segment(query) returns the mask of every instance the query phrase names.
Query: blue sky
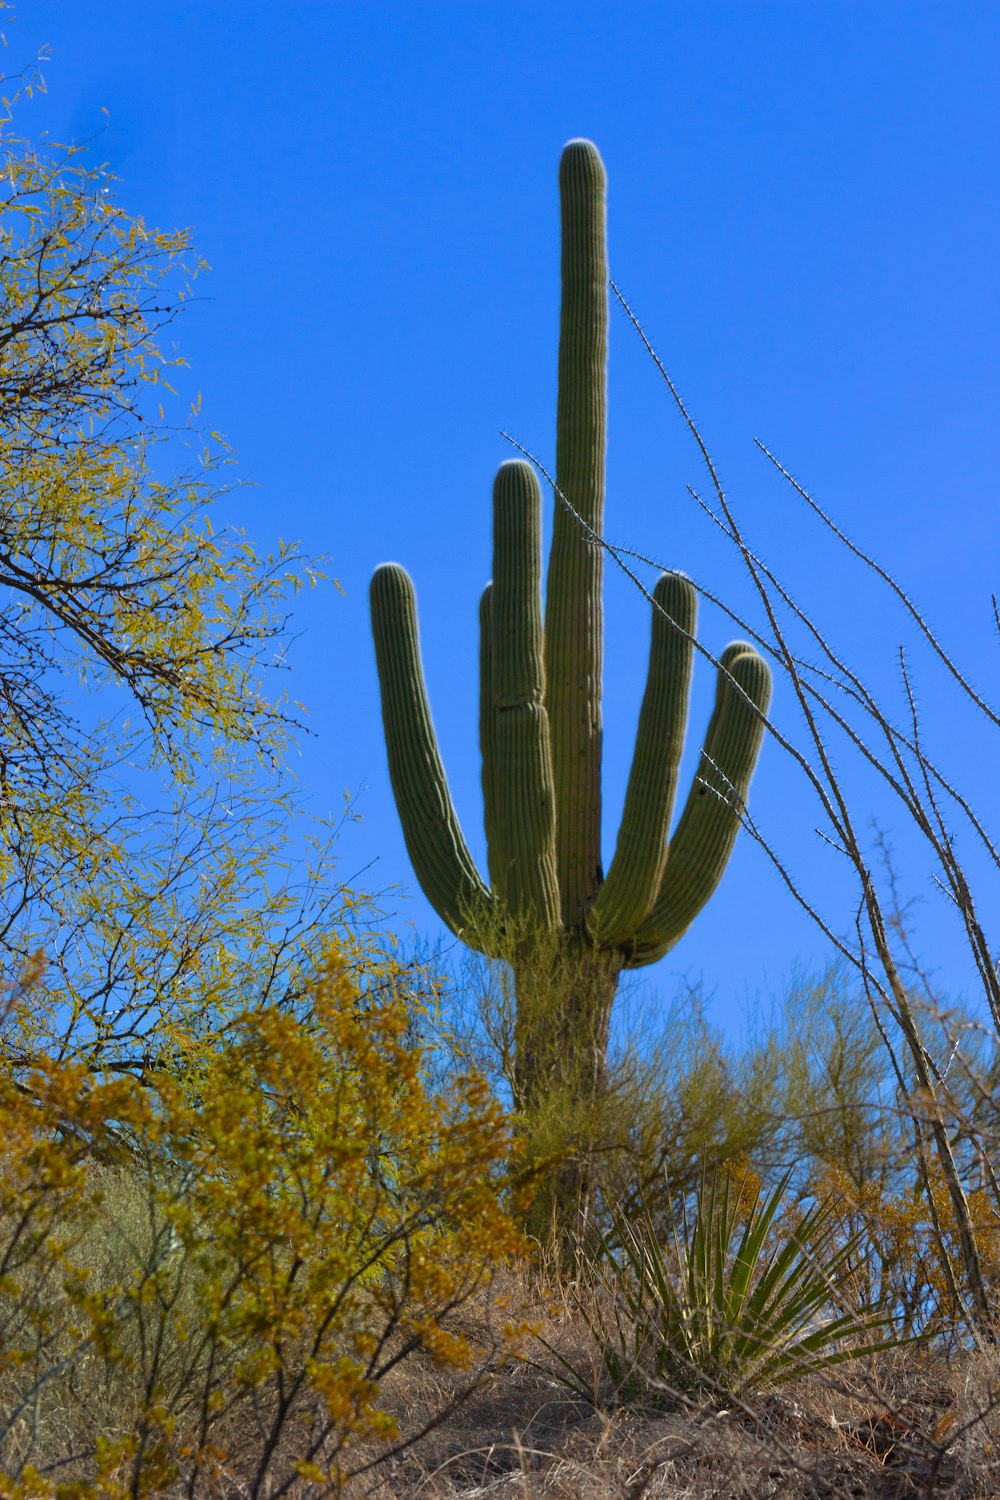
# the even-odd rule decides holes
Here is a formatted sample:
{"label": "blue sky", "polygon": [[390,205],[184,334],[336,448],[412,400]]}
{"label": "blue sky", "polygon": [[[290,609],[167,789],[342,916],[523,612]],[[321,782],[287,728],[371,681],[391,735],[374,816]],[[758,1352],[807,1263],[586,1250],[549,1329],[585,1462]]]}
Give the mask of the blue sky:
{"label": "blue sky", "polygon": [[[367,616],[367,579],[380,560],[403,561],[417,582],[427,679],[452,791],[473,849],[483,854],[476,733],[476,602],[489,573],[490,489],[507,428],[544,460],[553,457],[558,287],[557,158],[566,139],[596,140],[608,167],[610,264],[700,423],[749,536],[898,708],[900,619],[807,519],[752,446],[759,436],[900,579],[984,690],[995,682],[997,644],[990,603],[1000,538],[997,373],[1000,11],[995,4],[760,0],[639,3],[261,3],[26,0],[7,32],[12,65],[49,43],[48,95],[23,114],[20,128],[79,140],[109,122],[95,149],[122,179],[121,201],[163,227],[190,225],[213,270],[176,333],[209,422],[232,441],[253,484],[223,502],[219,520],[244,525],[263,548],[281,534],[329,556],[346,596],[323,587],[297,603],[289,691],[310,709],[296,774],[312,809],[335,812],[348,788],[364,819],[343,836],[341,873],[408,890],[388,900],[400,929],[440,932],[410,873],[388,785]],[[612,316],[607,534],[686,571],[746,608],[748,586],[685,492],[704,475],[657,376],[621,315]],[[734,1024],[747,997],[779,990],[795,963],[821,964],[827,951],[759,850],[744,837],[718,894],[686,939],[644,981],[669,996],[681,975],[702,977],[720,1019]],[[623,579],[609,578],[606,602],[606,863],[613,846],[646,666],[647,608]],[[838,931],[851,928],[852,906],[788,760],[766,748],[751,808]],[[919,897],[921,951],[952,989],[965,979],[943,907],[897,810],[859,779],[857,818],[877,815],[900,851],[904,892]],[[989,820],[996,812],[995,755],[928,669],[916,679],[925,730]],[[711,703],[711,676],[701,667],[692,712],[692,750]],[[717,653],[734,632],[705,609],[702,638]],[[775,715],[797,731],[797,709],[778,692]]]}

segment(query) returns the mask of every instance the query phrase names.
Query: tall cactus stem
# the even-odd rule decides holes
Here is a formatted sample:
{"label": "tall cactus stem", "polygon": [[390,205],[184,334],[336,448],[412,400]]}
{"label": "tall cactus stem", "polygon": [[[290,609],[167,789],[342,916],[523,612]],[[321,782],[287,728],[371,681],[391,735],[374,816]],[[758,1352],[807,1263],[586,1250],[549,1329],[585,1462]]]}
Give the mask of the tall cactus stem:
{"label": "tall cactus stem", "polygon": [[[605,880],[601,860],[602,553],[564,504],[556,505],[543,611],[541,597],[541,497],[533,466],[516,459],[500,466],[493,489],[493,580],[481,597],[479,733],[490,890],[476,871],[452,804],[431,721],[420,657],[413,585],[397,563],[378,568],[371,585],[371,608],[391,780],[416,877],[443,920],[472,946],[510,963],[515,985],[514,1054],[509,1075],[516,1108],[558,1124],[584,1141],[579,1157],[551,1174],[534,1225],[547,1227],[550,1206],[563,1226],[579,1223],[593,1185],[586,1147],[605,1088],[610,1014],[620,971],[656,962],[678,941],[715,890],[732,852],[760,748],[771,691],[769,668],[752,647],[737,641],[721,654],[713,709],[693,786],[672,836],[670,832],[687,724],[697,607],[696,590],[680,572],[664,573],[656,583],[646,684],[615,855]],[[608,314],[604,167],[594,144],[574,139],[565,148],[560,167],[562,273],[555,485],[593,534],[603,535]]]}
{"label": "tall cactus stem", "polygon": [[[588,541],[570,512],[560,505],[555,513],[546,598],[546,702],[551,728],[557,815],[557,854],[563,923],[571,930],[579,930],[602,881],[600,848],[602,727],[600,702],[603,652],[602,552]],[[600,156],[592,142],[577,140],[566,145],[560,165],[562,236],[562,295],[559,344],[556,467],[558,488],[596,533],[603,532],[606,430],[606,373],[608,306],[608,271],[605,245],[606,177]]]}

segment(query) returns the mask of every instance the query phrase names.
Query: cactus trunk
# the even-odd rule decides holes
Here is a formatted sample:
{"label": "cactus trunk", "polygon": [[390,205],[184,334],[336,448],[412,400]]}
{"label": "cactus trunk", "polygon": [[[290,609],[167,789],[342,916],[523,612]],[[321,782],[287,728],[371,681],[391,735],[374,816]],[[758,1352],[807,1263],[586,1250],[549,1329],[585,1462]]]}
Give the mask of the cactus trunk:
{"label": "cactus trunk", "polygon": [[613,950],[603,952],[563,940],[555,951],[550,944],[527,949],[512,963],[517,1003],[513,1089],[514,1104],[522,1119],[532,1124],[535,1138],[528,1146],[545,1153],[555,1127],[565,1152],[564,1160],[543,1176],[527,1219],[527,1231],[542,1240],[562,1241],[590,1210],[596,1183],[590,1146],[605,1099],[610,1021],[622,964],[621,955]]}

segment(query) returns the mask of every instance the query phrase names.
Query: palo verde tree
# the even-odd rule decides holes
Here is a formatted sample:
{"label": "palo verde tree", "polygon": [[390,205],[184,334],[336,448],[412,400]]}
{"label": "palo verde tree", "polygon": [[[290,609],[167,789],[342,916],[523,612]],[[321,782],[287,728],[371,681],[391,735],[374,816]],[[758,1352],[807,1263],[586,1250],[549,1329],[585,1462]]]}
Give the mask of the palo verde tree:
{"label": "palo verde tree", "polygon": [[209,524],[228,450],[214,435],[204,444],[194,424],[172,429],[160,403],[171,399],[160,335],[183,306],[195,271],[188,234],[156,231],[116,203],[114,179],[83,145],[34,144],[13,134],[12,112],[23,110],[39,77],[27,75],[0,125],[0,972],[10,984],[43,952],[47,1011],[35,1014],[33,1040],[4,1023],[6,1055],[23,1058],[34,1041],[105,1054],[113,1040],[140,1056],[164,1009],[184,1005],[201,1016],[225,996],[247,998],[248,985],[273,997],[291,961],[289,906],[303,898],[265,880],[265,866],[281,845],[281,802],[266,777],[278,765],[292,723],[288,708],[265,693],[262,667],[282,650],[285,600],[299,581],[290,548],[261,557],[241,532]]}
{"label": "palo verde tree", "polygon": [[411,860],[421,885],[444,922],[475,949],[508,960],[514,970],[517,1010],[513,1087],[517,1106],[531,1112],[557,1089],[570,1104],[593,1102],[603,1089],[610,1012],[620,972],[655,962],[678,941],[717,886],[731,852],[762,738],[771,680],[762,656],[741,641],[728,645],[719,662],[716,700],[693,787],[672,837],[670,826],[685,735],[695,631],[696,591],[686,576],[666,571],[656,584],[648,675],[616,854],[605,878],[600,851],[601,799],[602,550],[593,543],[603,527],[608,286],[605,241],[605,171],[594,144],[570,141],[561,160],[562,284],[554,528],[544,608],[541,597],[540,490],[532,464],[518,459],[501,465],[494,488],[493,579],[482,597],[480,730],[490,886],[475,869],[453,808],[434,735],[420,660],[414,588],[405,570],[393,562],[378,568],[371,585],[371,608],[391,778]]}
{"label": "palo verde tree", "polygon": [[156,404],[168,370],[157,341],[186,295],[188,237],[156,232],[115,204],[112,179],[78,147],[36,146],[11,136],[2,123],[0,146],[0,1493],[29,1497],[286,1492],[296,1485],[340,1493],[348,1451],[366,1469],[406,1438],[380,1403],[380,1382],[413,1352],[462,1369],[474,1356],[451,1315],[518,1243],[505,1205],[515,1187],[503,1114],[473,1075],[435,1086],[414,1032],[434,1022],[417,981],[363,923],[346,922],[338,889],[301,869],[283,879],[281,754],[292,725],[288,709],[266,696],[263,666],[282,646],[284,605],[298,578],[288,549],[260,558],[241,534],[209,525],[225,448],[218,442],[177,475],[174,435]]}
{"label": "palo verde tree", "polygon": [[[341,1494],[351,1474],[366,1474],[429,1430],[475,1387],[483,1362],[502,1353],[509,1332],[469,1338],[456,1313],[520,1245],[507,1206],[518,1179],[510,1171],[510,1127],[479,1077],[451,1075],[445,1088],[435,1087],[411,1026],[424,1007],[390,949],[376,940],[343,938],[317,948],[305,1019],[277,1005],[247,1009],[226,1031],[185,1048],[185,1070],[151,1071],[142,1089],[130,1078],[92,1075],[85,1062],[41,1056],[23,1083],[0,1070],[0,1493],[30,1500],[110,1500],[111,1496]],[[382,1386],[411,1357],[452,1370],[447,1388],[397,1421]],[[38,998],[30,985],[2,1003],[32,1008]]]}

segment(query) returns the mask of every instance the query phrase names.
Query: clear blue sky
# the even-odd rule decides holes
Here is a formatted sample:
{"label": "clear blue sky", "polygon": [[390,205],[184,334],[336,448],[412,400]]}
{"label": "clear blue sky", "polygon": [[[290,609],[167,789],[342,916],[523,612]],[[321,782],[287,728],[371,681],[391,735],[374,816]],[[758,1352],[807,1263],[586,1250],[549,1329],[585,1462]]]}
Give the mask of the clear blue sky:
{"label": "clear blue sky", "polygon": [[[428,686],[454,796],[473,848],[483,854],[476,732],[476,601],[489,573],[490,487],[507,428],[545,459],[553,454],[558,285],[557,161],[564,141],[583,134],[599,144],[609,172],[610,263],[701,424],[750,536],[898,706],[897,643],[907,632],[800,512],[751,445],[759,435],[901,579],[988,694],[998,676],[991,603],[1000,537],[997,386],[1000,7],[971,0],[747,0],[640,3],[263,3],[25,0],[7,31],[9,64],[50,43],[49,95],[21,118],[22,129],[81,139],[111,120],[96,149],[122,179],[121,201],[163,227],[190,225],[213,270],[177,333],[210,422],[229,437],[254,483],[223,506],[264,547],[279,534],[330,555],[347,597],[322,588],[297,605],[290,688],[311,713],[297,773],[315,811],[337,810],[344,787],[359,792],[364,822],[344,836],[342,874],[372,862],[367,884],[408,888],[391,908],[430,937],[440,930],[413,883],[389,790],[367,616],[367,580],[378,561],[401,560],[417,580]],[[748,590],[684,491],[704,475],[655,374],[621,316],[612,317],[608,532],[746,604]],[[779,988],[795,962],[820,963],[826,950],[746,837],[710,909],[646,982],[672,994],[678,974],[702,975],[721,1019],[733,1019],[746,996]],[[613,847],[648,650],[646,605],[614,578],[607,589],[606,858]],[[838,929],[850,929],[852,912],[788,761],[767,748],[751,806]],[[995,754],[957,726],[952,702],[929,675],[917,683],[928,732],[989,819],[997,809]],[[859,786],[859,822],[875,812],[904,851],[903,886],[922,899],[923,950],[949,984],[959,984],[943,912],[895,808]],[[712,681],[701,668],[691,738],[706,719]],[[732,631],[707,610],[702,634],[717,653]],[[795,707],[779,692],[774,713],[797,732]]]}

